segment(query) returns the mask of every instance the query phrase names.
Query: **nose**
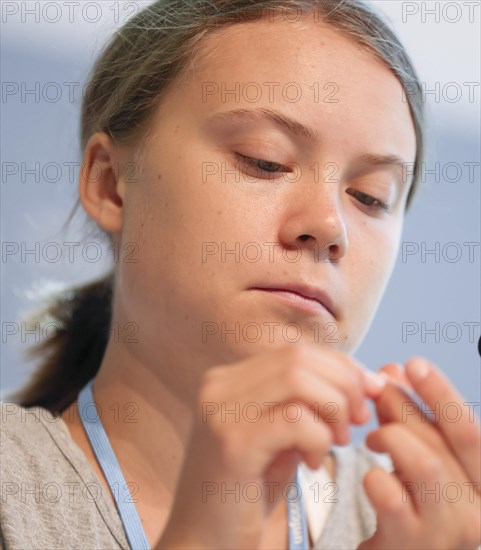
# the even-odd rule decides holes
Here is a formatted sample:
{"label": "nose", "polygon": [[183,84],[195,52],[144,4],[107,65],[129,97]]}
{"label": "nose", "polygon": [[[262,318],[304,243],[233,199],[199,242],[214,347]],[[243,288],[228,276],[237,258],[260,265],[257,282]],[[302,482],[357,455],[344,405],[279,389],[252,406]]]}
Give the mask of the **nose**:
{"label": "nose", "polygon": [[311,192],[299,181],[299,188],[290,197],[286,197],[286,209],[283,224],[279,232],[279,240],[281,245],[288,249],[293,249],[310,251],[316,261],[337,263],[341,257],[346,254],[348,247],[348,240],[345,216],[339,203],[338,192],[338,184],[315,183]]}

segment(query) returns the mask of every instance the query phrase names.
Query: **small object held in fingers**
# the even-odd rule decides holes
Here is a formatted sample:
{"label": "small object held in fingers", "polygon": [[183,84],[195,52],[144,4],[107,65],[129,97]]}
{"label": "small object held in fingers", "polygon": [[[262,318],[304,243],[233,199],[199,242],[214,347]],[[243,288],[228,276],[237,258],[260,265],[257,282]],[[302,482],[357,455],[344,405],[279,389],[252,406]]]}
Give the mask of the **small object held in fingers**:
{"label": "small object held in fingers", "polygon": [[385,378],[388,383],[395,387],[409,398],[410,401],[414,402],[414,403],[422,416],[424,421],[434,422],[436,417],[436,412],[430,409],[427,405],[416,393],[414,390],[385,373],[383,372],[378,373]]}

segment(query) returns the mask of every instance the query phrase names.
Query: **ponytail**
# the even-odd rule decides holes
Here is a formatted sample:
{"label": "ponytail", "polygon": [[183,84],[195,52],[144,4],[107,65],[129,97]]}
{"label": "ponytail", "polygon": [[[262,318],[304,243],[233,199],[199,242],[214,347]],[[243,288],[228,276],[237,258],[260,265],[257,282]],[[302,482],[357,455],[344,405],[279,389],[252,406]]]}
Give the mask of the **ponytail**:
{"label": "ponytail", "polygon": [[[50,336],[31,346],[27,351],[28,358],[35,359],[41,357],[42,361],[27,384],[6,399],[24,407],[39,406],[46,408],[53,414],[60,413],[75,400],[80,390],[98,371],[107,345],[111,322],[111,307],[114,273],[110,272],[106,276],[84,285],[71,287],[62,292],[45,307],[36,312],[26,319],[27,324],[42,328],[41,334],[48,333]],[[54,335],[50,337],[52,324],[55,329]]]}

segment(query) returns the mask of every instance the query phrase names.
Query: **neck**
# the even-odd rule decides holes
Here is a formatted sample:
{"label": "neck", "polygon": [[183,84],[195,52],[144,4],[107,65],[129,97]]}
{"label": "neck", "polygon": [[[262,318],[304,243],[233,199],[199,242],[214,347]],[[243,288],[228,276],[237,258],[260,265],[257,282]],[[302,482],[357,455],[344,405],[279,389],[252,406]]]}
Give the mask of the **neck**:
{"label": "neck", "polygon": [[123,363],[113,363],[106,354],[105,361],[93,383],[93,397],[102,412],[102,423],[112,445],[127,482],[127,475],[137,482],[147,482],[147,486],[169,496],[174,492],[178,473],[184,457],[184,450],[189,437],[192,420],[192,412],[190,404],[180,397],[159,374],[159,369],[155,372],[141,364],[130,361],[128,366]]}
{"label": "neck", "polygon": [[[150,517],[156,517],[155,526],[147,533],[153,541],[159,534],[171,508],[193,420],[191,395],[195,390],[195,377],[178,376],[182,369],[177,372],[177,377],[185,380],[178,382],[178,386],[163,373],[170,373],[173,378],[177,366],[175,362],[163,364],[156,362],[155,369],[144,364],[117,343],[109,342],[101,365],[92,385],[93,397],[102,423],[124,476],[130,490],[135,489],[134,500],[143,521]],[[61,416],[66,423],[73,438],[91,463],[98,475],[102,476],[79,416],[77,403],[73,403]]]}

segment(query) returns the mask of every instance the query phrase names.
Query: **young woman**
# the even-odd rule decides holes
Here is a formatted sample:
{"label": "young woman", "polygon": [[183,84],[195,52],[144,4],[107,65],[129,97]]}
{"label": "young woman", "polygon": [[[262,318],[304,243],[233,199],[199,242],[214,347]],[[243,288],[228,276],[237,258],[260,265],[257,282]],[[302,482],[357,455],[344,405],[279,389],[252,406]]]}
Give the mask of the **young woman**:
{"label": "young woman", "polygon": [[[61,295],[45,313],[44,322],[55,321],[58,335],[39,346],[46,358],[29,384],[2,406],[2,485],[1,538],[4,548],[373,548],[476,548],[480,543],[480,425],[450,382],[425,358],[413,357],[404,365],[390,364],[372,374],[353,356],[369,327],[394,267],[406,211],[414,197],[423,150],[422,100],[416,73],[398,39],[375,12],[360,0],[212,1],[162,0],[141,11],[114,36],[95,64],[82,108],[81,141],[83,156],[78,202],[113,245],[114,269],[104,278]],[[379,425],[358,448],[350,444],[350,425],[363,425],[370,419],[369,400],[374,402]],[[456,423],[427,415],[417,403],[420,398],[431,409],[454,402],[463,413]]]}

